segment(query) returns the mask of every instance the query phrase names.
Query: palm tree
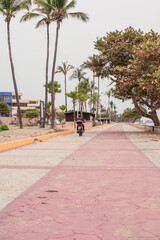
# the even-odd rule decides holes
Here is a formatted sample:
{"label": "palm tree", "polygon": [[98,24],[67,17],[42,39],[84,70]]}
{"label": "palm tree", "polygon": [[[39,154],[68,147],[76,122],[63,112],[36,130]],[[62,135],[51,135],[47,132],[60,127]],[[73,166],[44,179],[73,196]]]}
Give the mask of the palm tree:
{"label": "palm tree", "polygon": [[[93,56],[88,57],[88,60],[83,64],[85,68],[89,68],[93,73],[93,95],[94,97],[95,87],[95,77],[98,77],[98,90],[97,105],[98,106],[100,95],[99,91],[100,89],[100,82],[101,70],[103,65],[100,60],[98,56],[98,55],[93,54]],[[96,117],[97,118],[98,116],[98,108],[97,106]],[[93,112],[95,108],[94,105],[94,100],[93,102]]]}
{"label": "palm tree", "polygon": [[[54,98],[54,103],[55,101],[55,97],[56,93],[61,93],[61,84],[58,83],[58,81],[54,81],[54,96],[53,94]],[[52,83],[51,80],[48,84],[48,93],[50,93],[51,95],[52,91]]]}
{"label": "palm tree", "polygon": [[84,80],[85,78],[86,72],[83,71],[85,70],[81,67],[79,68],[75,68],[75,69],[72,74],[70,78],[71,80],[74,79],[78,79],[78,86],[80,84],[81,80]]}
{"label": "palm tree", "polygon": [[14,66],[13,62],[11,45],[10,36],[10,23],[12,18],[15,17],[16,14],[22,10],[27,9],[29,9],[29,4],[31,4],[30,0],[9,0],[0,0],[0,11],[5,17],[5,21],[7,24],[8,45],[9,52],[9,56],[11,68],[13,82],[16,98],[17,106],[17,110],[19,119],[19,123],[21,130],[23,127],[23,126],[21,114],[20,105],[19,101],[17,84],[15,74]]}
{"label": "palm tree", "polygon": [[111,120],[112,122],[113,111],[114,105],[113,101],[110,101],[111,113]]}
{"label": "palm tree", "polygon": [[84,101],[85,103],[88,99],[89,98],[88,95],[87,95],[82,91],[81,90],[78,94],[78,99],[80,102],[81,109],[80,110],[81,114],[81,118],[83,118],[83,107]]}
{"label": "palm tree", "polygon": [[66,95],[70,98],[72,98],[73,104],[74,118],[74,128],[76,128],[76,123],[75,112],[75,108],[76,102],[78,98],[78,92],[76,91],[71,91],[70,93],[66,93]]}
{"label": "palm tree", "polygon": [[65,92],[65,99],[66,113],[67,111],[67,94],[66,96],[67,91],[66,80],[67,74],[69,70],[73,69],[73,66],[70,65],[66,62],[62,62],[62,66],[58,66],[57,69],[56,73],[63,73],[64,77]]}
{"label": "palm tree", "polygon": [[52,80],[52,92],[51,96],[52,104],[52,115],[51,128],[54,128],[55,110],[54,112],[55,107],[53,95],[54,91],[54,80],[56,61],[57,55],[58,41],[60,26],[64,19],[66,19],[71,16],[71,17],[79,19],[83,21],[83,22],[87,22],[88,18],[89,19],[87,15],[85,13],[81,12],[73,12],[75,13],[68,12],[70,9],[75,8],[76,4],[76,1],[74,0],[68,3],[68,0],[54,0],[54,14],[56,22],[57,22],[56,33],[55,45],[53,62],[52,69],[51,82]]}
{"label": "palm tree", "polygon": [[[85,79],[84,80],[80,82],[79,87],[79,89],[82,93],[82,90],[84,94],[87,95],[89,95],[87,94],[91,92],[91,87],[89,81],[89,79],[87,78]],[[85,100],[85,110],[87,113],[87,105]]]}
{"label": "palm tree", "polygon": [[[93,98],[95,94],[95,81],[96,73],[96,69],[99,65],[98,56],[94,54],[92,55],[94,56],[89,56],[87,61],[83,63],[85,64],[84,65],[85,67],[90,69],[93,73]],[[95,102],[93,99],[93,114],[95,110]],[[94,126],[95,122],[95,118],[93,118],[93,123],[92,123]]]}
{"label": "palm tree", "polygon": [[53,4],[51,0],[34,0],[34,4],[35,4],[39,7],[34,9],[33,8],[32,12],[28,12],[21,18],[21,22],[24,21],[39,17],[41,19],[37,21],[36,28],[46,25],[47,31],[47,49],[46,60],[46,64],[45,83],[45,105],[43,126],[45,127],[45,121],[47,113],[48,99],[48,75],[49,57],[50,39],[50,23],[55,20],[54,17]]}
{"label": "palm tree", "polygon": [[111,117],[110,114],[110,102],[111,92],[112,94],[111,90],[108,91],[104,94],[106,94],[108,98],[108,109],[107,107],[108,113],[108,117],[110,118]]}
{"label": "palm tree", "polygon": [[[79,87],[82,79],[83,81],[85,79],[86,71],[85,73],[83,67],[79,67],[81,68],[76,68],[73,72],[70,78],[71,79],[78,79],[78,90],[79,92]],[[79,112],[81,107],[80,104],[80,100],[79,102]]]}

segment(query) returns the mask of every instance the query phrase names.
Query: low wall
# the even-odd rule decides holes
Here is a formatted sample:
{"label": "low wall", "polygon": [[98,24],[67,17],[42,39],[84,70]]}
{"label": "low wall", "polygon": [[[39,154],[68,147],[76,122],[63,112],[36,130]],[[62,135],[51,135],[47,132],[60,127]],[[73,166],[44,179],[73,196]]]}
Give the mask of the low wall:
{"label": "low wall", "polygon": [[131,125],[138,128],[147,132],[153,132],[157,134],[160,134],[160,126],[148,126],[144,124],[133,124],[135,123],[131,124],[133,123],[129,124]]}
{"label": "low wall", "polygon": [[155,125],[154,130],[154,132],[158,134],[160,134],[160,127],[156,127]]}

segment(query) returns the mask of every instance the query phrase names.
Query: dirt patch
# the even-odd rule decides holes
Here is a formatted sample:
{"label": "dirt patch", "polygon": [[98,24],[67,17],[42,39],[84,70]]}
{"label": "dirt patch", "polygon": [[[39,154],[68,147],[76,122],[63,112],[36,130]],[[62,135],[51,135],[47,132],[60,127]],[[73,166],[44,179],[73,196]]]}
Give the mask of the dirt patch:
{"label": "dirt patch", "polygon": [[65,131],[60,129],[58,130],[53,130],[49,128],[44,128],[46,129],[35,127],[26,127],[23,129],[19,129],[19,127],[15,126],[10,126],[9,124],[9,130],[5,131],[1,131],[0,134],[0,143],[2,143],[14,141],[22,139],[32,138],[35,137],[50,134],[52,134],[58,131]]}

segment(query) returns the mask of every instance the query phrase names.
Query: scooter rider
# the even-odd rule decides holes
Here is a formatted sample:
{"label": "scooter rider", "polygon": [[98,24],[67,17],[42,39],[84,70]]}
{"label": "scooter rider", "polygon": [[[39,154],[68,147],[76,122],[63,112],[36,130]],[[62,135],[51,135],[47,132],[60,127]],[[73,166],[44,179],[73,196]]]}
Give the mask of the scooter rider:
{"label": "scooter rider", "polygon": [[78,116],[76,123],[77,121],[77,132],[78,130],[78,124],[81,124],[83,128],[83,133],[85,129],[84,130],[83,118],[79,117]]}

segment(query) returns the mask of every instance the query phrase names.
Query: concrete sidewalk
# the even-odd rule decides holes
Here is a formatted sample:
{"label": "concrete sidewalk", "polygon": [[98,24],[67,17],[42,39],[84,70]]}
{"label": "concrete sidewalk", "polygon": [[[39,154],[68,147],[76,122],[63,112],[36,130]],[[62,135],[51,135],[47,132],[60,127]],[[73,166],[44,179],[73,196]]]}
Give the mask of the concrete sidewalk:
{"label": "concrete sidewalk", "polygon": [[76,134],[59,137],[5,152],[0,154],[0,181],[1,185],[0,190],[1,207],[0,218],[0,240],[56,240],[60,239],[65,240],[148,240],[160,240],[160,177],[159,162],[156,156],[159,156],[160,148],[160,143],[152,143],[152,147],[148,149],[147,144],[150,142],[139,141],[141,135],[137,136],[141,131],[127,125],[116,124],[109,127],[104,127],[91,130],[85,133],[83,137],[80,137]]}

